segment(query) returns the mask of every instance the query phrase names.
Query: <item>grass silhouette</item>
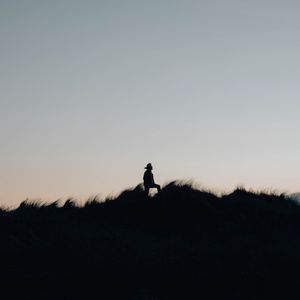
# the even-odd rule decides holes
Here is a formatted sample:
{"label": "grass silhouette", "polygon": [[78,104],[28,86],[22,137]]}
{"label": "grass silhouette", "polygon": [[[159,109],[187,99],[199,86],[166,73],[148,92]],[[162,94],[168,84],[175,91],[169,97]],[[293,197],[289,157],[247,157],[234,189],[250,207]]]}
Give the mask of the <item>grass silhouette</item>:
{"label": "grass silhouette", "polygon": [[56,202],[50,204],[24,201],[16,210],[0,210],[1,267],[0,271],[1,293],[3,299],[146,299],[271,299],[280,297],[284,299],[293,299],[298,291],[298,275],[300,268],[300,208],[296,202],[282,195],[250,192],[240,188],[228,195],[218,196],[212,193],[196,189],[192,185],[173,182],[164,187],[160,193],[151,198],[146,197],[141,185],[124,191],[117,197],[101,202],[96,198],[88,200],[83,207],[77,206],[75,201],[69,198],[62,207]]}

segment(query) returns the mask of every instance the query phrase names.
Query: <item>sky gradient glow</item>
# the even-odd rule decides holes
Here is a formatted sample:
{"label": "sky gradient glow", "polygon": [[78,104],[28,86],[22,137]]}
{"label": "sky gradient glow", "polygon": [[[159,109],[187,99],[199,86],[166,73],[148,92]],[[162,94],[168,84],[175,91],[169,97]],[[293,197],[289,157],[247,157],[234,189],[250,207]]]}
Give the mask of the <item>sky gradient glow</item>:
{"label": "sky gradient glow", "polygon": [[180,1],[172,0],[133,1],[115,0],[55,0],[51,1],[33,0],[2,0],[0,4],[0,134],[1,138],[0,157],[0,204],[14,205],[27,198],[41,198],[49,201],[70,196],[85,198],[99,193],[104,196],[141,183],[144,165],[152,161],[156,180],[161,184],[174,179],[193,179],[205,187],[228,191],[240,184],[256,189],[271,188],[291,192],[299,191],[300,144],[299,131],[300,91],[299,87],[300,73],[300,2],[295,0],[255,0],[251,1],[235,0]]}

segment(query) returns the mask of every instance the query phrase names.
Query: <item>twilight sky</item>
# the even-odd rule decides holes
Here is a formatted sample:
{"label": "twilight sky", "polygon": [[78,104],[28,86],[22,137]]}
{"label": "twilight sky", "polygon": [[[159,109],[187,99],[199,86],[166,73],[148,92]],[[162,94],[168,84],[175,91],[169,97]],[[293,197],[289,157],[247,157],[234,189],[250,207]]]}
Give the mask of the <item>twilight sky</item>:
{"label": "twilight sky", "polygon": [[154,0],[150,1],[136,0],[0,0],[0,138],[0,205],[16,205],[26,198],[52,200],[72,196],[82,199],[99,193],[104,196],[141,183],[144,165],[152,161],[156,180],[161,184],[174,179],[193,179],[202,186],[228,192],[239,184],[256,189],[269,188],[290,192],[299,191],[300,167],[300,91],[299,87],[300,73],[300,2],[296,0],[212,0],[198,1]]}

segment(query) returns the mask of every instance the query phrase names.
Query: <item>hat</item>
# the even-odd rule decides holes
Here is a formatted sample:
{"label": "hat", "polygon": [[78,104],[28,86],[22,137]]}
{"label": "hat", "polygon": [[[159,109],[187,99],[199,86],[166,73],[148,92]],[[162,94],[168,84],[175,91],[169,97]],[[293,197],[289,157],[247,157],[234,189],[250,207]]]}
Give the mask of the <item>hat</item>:
{"label": "hat", "polygon": [[146,169],[152,169],[152,164],[150,163],[149,162],[145,168]]}

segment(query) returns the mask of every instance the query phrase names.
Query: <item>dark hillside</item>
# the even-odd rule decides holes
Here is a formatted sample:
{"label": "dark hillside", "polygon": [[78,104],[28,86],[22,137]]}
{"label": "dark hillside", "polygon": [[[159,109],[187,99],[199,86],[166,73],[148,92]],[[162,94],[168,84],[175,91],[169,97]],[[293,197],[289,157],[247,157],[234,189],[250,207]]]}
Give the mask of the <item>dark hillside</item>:
{"label": "dark hillside", "polygon": [[258,194],[239,189],[229,195],[218,197],[210,193],[194,189],[188,185],[178,185],[171,183],[162,189],[161,193],[151,198],[146,198],[140,186],[132,190],[125,191],[115,199],[100,203],[96,201],[87,202],[84,207],[79,208],[71,201],[67,201],[63,207],[58,207],[57,203],[46,205],[23,203],[14,211],[0,211],[0,225],[1,259],[0,278],[2,299],[40,299],[44,300],[77,299],[153,299],[272,299],[276,297],[283,299],[294,299],[298,293],[300,262],[300,207],[294,202],[281,195]]}

